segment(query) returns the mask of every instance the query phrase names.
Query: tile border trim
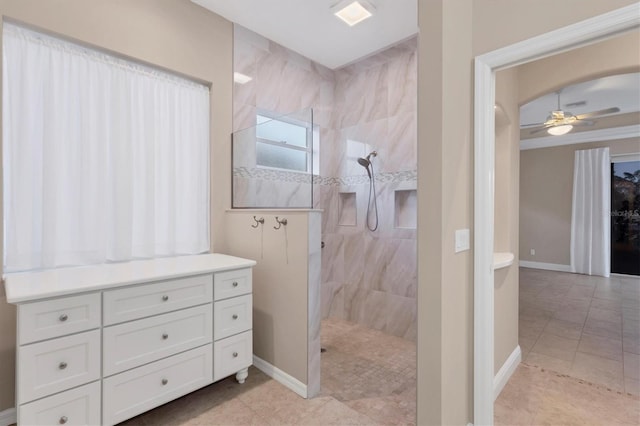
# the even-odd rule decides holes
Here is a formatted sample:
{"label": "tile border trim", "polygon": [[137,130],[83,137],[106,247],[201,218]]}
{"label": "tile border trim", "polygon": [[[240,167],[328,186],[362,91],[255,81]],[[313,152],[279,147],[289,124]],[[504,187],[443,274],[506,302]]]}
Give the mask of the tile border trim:
{"label": "tile border trim", "polygon": [[[356,175],[340,177],[328,177],[316,175],[311,175],[306,173],[271,169],[240,167],[234,167],[233,172],[233,178],[255,179],[269,181],[296,183],[301,183],[331,186],[345,186],[363,184],[369,183],[369,179],[367,175]],[[389,172],[375,172],[375,182],[384,183],[392,182],[393,183],[411,181],[417,181],[417,169],[407,170]]]}

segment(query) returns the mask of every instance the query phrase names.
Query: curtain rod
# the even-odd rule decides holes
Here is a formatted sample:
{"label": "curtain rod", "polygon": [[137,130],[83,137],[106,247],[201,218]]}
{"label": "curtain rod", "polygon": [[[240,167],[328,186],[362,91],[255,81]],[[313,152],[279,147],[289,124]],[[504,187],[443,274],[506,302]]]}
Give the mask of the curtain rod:
{"label": "curtain rod", "polygon": [[640,155],[640,151],[636,152],[633,152],[621,154],[614,154],[610,155],[611,158],[616,157],[623,157],[635,155]]}

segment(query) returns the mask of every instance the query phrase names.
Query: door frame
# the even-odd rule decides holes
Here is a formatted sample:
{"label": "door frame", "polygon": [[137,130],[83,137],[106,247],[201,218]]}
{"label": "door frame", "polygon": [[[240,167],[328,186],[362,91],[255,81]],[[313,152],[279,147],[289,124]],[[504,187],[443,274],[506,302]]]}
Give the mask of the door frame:
{"label": "door frame", "polygon": [[494,279],[493,262],[494,240],[495,122],[495,76],[497,71],[533,61],[600,41],[640,28],[640,2],[486,53],[475,58],[474,137],[474,225],[475,233],[474,254],[474,425],[493,425],[494,383]]}

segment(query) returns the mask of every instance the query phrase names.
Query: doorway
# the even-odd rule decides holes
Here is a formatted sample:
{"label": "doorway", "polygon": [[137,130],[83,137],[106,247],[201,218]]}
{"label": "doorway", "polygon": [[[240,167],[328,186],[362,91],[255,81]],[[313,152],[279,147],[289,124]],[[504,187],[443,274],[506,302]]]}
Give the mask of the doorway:
{"label": "doorway", "polygon": [[640,223],[640,155],[636,155],[637,159],[626,156],[618,158],[612,158],[611,169],[611,272],[626,275],[640,275]]}
{"label": "doorway", "polygon": [[474,228],[475,232],[474,255],[474,424],[493,424],[494,356],[494,274],[493,270],[494,232],[495,125],[494,118],[495,94],[495,74],[498,70],[543,58],[558,52],[589,44],[639,27],[640,21],[633,7],[619,9],[501,49],[476,57],[475,62],[475,91],[474,136],[475,144],[474,177]]}

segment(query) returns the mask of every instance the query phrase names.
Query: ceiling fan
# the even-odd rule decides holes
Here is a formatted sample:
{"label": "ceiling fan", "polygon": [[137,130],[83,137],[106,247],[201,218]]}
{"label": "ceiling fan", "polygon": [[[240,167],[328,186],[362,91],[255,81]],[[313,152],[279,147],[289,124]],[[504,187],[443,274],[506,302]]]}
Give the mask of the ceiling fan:
{"label": "ceiling fan", "polygon": [[[567,111],[562,111],[560,104],[560,90],[557,93],[557,110],[552,110],[544,123],[534,123],[523,125],[522,128],[533,128],[529,134],[535,134],[545,130],[550,134],[556,136],[563,135],[571,131],[574,126],[589,126],[595,123],[589,119],[604,115],[615,113],[620,111],[619,107],[614,107],[582,114],[575,115]],[[578,102],[573,104],[573,106],[583,104]]]}

